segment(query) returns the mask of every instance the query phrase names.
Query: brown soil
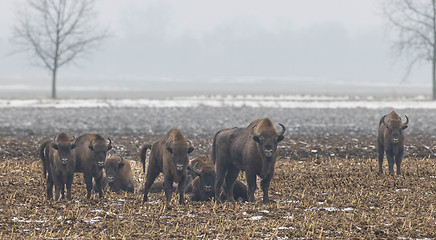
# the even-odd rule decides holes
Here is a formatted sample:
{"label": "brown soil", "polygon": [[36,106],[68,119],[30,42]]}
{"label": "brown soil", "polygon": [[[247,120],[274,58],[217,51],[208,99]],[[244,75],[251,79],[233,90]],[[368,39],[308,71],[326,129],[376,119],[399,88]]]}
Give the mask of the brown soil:
{"label": "brown soil", "polygon": [[[186,238],[190,239],[269,238],[281,239],[290,238],[337,238],[392,239],[400,237],[410,239],[436,238],[436,164],[434,159],[436,150],[433,138],[408,138],[406,152],[401,175],[378,174],[378,163],[376,159],[375,142],[373,138],[345,138],[337,136],[312,138],[306,137],[290,137],[280,144],[280,159],[276,166],[276,174],[271,184],[270,197],[274,202],[270,204],[262,204],[260,189],[256,191],[256,203],[216,203],[212,202],[198,203],[187,200],[185,205],[179,205],[176,196],[171,204],[165,205],[163,193],[151,193],[149,203],[142,203],[142,195],[137,191],[144,185],[144,176],[138,158],[138,150],[143,143],[153,141],[157,137],[117,136],[113,137],[114,149],[110,154],[120,154],[131,160],[135,178],[135,193],[106,193],[103,200],[94,195],[91,200],[86,200],[86,192],[81,174],[76,174],[73,187],[73,201],[45,201],[45,183],[38,154],[38,146],[47,136],[37,136],[23,137],[5,134],[0,140],[0,238],[11,239],[30,238],[131,239]],[[192,157],[210,153],[210,139],[194,138],[193,143],[197,147]],[[387,171],[386,159],[383,170]]]}

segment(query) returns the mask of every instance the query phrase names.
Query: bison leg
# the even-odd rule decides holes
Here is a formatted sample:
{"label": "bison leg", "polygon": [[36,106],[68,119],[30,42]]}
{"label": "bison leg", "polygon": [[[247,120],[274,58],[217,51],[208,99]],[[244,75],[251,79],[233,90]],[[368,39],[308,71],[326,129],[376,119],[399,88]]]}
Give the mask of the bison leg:
{"label": "bison leg", "polygon": [[59,200],[61,189],[62,187],[63,189],[63,185],[59,184],[61,183],[56,182],[55,185],[55,199],[56,201]]}
{"label": "bison leg", "polygon": [[388,152],[386,152],[387,162],[388,160],[389,172],[390,174],[394,174],[394,168],[393,170],[394,161],[394,157],[392,152],[390,151]]}
{"label": "bison leg", "polygon": [[103,178],[101,174],[99,177],[94,178],[96,185],[97,191],[99,195],[99,198],[102,198],[103,196],[102,186]]}
{"label": "bison leg", "polygon": [[84,180],[86,185],[87,193],[87,199],[90,199],[91,195],[92,187],[93,187],[92,180],[92,176],[90,174],[86,173],[84,173]]}
{"label": "bison leg", "polygon": [[172,175],[168,174],[167,173],[164,177],[164,188],[166,200],[167,203],[171,201],[172,194],[173,190],[173,179]]}
{"label": "bison leg", "polygon": [[261,186],[263,193],[263,203],[269,203],[269,198],[268,193],[270,184],[272,177],[268,177],[266,178],[261,180]]}
{"label": "bison leg", "polygon": [[49,174],[46,181],[47,186],[46,191],[47,196],[47,200],[52,200],[53,196],[53,181],[51,175],[52,174]]}
{"label": "bison leg", "polygon": [[384,147],[383,145],[379,143],[378,146],[378,152],[379,168],[379,173],[383,173],[382,165],[384,156]]}
{"label": "bison leg", "polygon": [[227,174],[225,180],[226,187],[225,191],[226,195],[225,193],[227,199],[225,200],[233,202],[234,200],[233,189],[235,180],[236,180],[240,170],[233,166],[228,169]]}
{"label": "bison leg", "polygon": [[403,152],[404,151],[400,151],[398,154],[398,155],[395,156],[395,160],[397,169],[397,175],[400,175],[401,173],[401,168],[400,170],[402,160]]}
{"label": "bison leg", "polygon": [[250,202],[254,202],[254,193],[256,189],[256,174],[251,173],[247,171],[246,172],[246,177],[248,188],[248,201]]}
{"label": "bison leg", "polygon": [[152,168],[152,166],[149,166],[147,172],[146,180],[144,188],[144,193],[143,202],[147,202],[148,200],[148,194],[150,190],[150,189],[160,172],[157,167]]}
{"label": "bison leg", "polygon": [[180,204],[184,204],[184,187],[186,178],[187,177],[183,176],[178,184],[177,191],[178,189],[179,195],[179,202]]}
{"label": "bison leg", "polygon": [[221,192],[222,194],[221,188],[223,184],[224,180],[227,170],[222,164],[216,164],[215,169],[216,167],[216,171],[215,190],[215,201],[217,201],[221,199]]}
{"label": "bison leg", "polygon": [[67,192],[66,196],[67,200],[71,200],[72,199],[71,194],[71,188],[73,180],[74,175],[72,174],[70,174],[67,179],[66,186]]}

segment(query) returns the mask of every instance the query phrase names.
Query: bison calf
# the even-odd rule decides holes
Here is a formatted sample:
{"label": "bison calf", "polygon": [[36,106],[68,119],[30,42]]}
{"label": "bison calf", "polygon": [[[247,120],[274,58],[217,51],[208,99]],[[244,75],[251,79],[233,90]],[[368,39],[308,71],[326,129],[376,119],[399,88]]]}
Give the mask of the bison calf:
{"label": "bison calf", "polygon": [[397,175],[401,175],[400,165],[401,167],[402,158],[404,150],[404,138],[405,140],[404,131],[408,126],[409,120],[406,115],[406,122],[402,123],[400,116],[394,111],[392,112],[382,117],[379,122],[377,144],[378,148],[379,168],[379,172],[383,173],[382,166],[385,151],[387,159],[390,173],[394,174],[393,164],[396,163],[397,171]]}
{"label": "bison calf", "polygon": [[256,176],[262,177],[261,186],[263,193],[263,203],[269,202],[268,193],[270,182],[274,174],[274,168],[277,156],[277,144],[284,138],[285,128],[281,123],[282,131],[277,133],[271,121],[267,118],[254,120],[247,128],[241,128],[225,129],[218,132],[214,137],[212,153],[217,177],[215,186],[217,190],[215,194],[217,200],[220,193],[221,187],[225,179],[226,186],[225,187],[227,200],[233,201],[233,185],[240,171],[245,171],[248,188],[248,201],[254,201],[254,192],[256,188]]}
{"label": "bison calf", "polygon": [[84,134],[77,138],[76,143],[76,165],[75,172],[82,172],[86,186],[87,192],[87,199],[90,199],[93,186],[92,182],[92,178],[94,178],[95,184],[100,198],[103,197],[102,187],[103,173],[104,162],[105,162],[107,151],[112,148],[111,142],[110,138],[108,143],[101,135],[95,134]]}
{"label": "bison calf", "polygon": [[[162,172],[164,175],[164,188],[167,203],[171,200],[173,182],[178,182],[177,190],[179,193],[179,203],[184,203],[184,186],[186,178],[188,161],[188,154],[194,150],[190,142],[186,140],[180,130],[176,129],[171,129],[167,134],[158,140],[152,145],[148,163],[147,174],[144,189],[144,196],[143,200],[144,202],[148,201],[148,193],[157,176]],[[141,151],[141,162],[145,165],[145,158],[142,158],[146,154],[142,154],[148,149],[149,145],[146,145]]]}
{"label": "bison calf", "polygon": [[60,133],[52,140],[44,142],[41,146],[40,151],[40,156],[43,163],[44,178],[46,179],[47,188],[46,189],[47,199],[51,200],[53,196],[53,183],[55,187],[55,200],[59,199],[61,193],[63,199],[65,198],[64,191],[65,186],[67,190],[67,199],[71,201],[71,188],[73,181],[74,171],[76,163],[75,152],[75,147],[74,138],[72,141],[66,133]]}
{"label": "bison calf", "polygon": [[116,192],[125,191],[133,193],[134,191],[133,178],[130,161],[125,159],[121,157],[117,157],[113,156],[115,157],[110,157],[106,159],[105,164],[104,162],[105,176],[103,182],[103,189],[108,185],[110,191]]}
{"label": "bison calf", "polygon": [[[215,182],[216,178],[215,169],[214,165],[203,160],[201,156],[191,161],[189,169],[194,172],[196,176],[190,185],[190,197],[192,201],[207,201],[212,199],[215,195]],[[235,200],[247,201],[247,187],[243,183],[238,180],[236,180],[234,184],[233,193]],[[225,199],[224,195],[220,196]]]}

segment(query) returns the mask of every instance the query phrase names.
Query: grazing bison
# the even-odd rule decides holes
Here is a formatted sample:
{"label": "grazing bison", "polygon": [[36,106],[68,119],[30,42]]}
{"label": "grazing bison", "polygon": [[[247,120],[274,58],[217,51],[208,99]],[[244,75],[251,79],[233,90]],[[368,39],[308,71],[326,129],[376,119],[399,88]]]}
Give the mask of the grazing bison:
{"label": "grazing bison", "polygon": [[110,191],[116,192],[125,191],[134,193],[133,175],[132,174],[130,161],[123,158],[114,156],[107,158],[104,164],[105,174],[102,187],[104,188],[107,186],[109,186]]}
{"label": "grazing bison", "polygon": [[394,174],[393,164],[396,163],[397,169],[397,174],[400,175],[401,173],[400,167],[404,150],[404,131],[402,131],[408,127],[409,120],[406,115],[406,122],[402,123],[400,116],[394,111],[382,117],[379,122],[377,144],[378,148],[379,168],[379,172],[382,173],[382,165],[385,151],[387,159],[390,173]]}
{"label": "grazing bison", "polygon": [[[158,140],[152,145],[148,163],[147,174],[144,189],[144,196],[143,200],[144,202],[148,201],[148,193],[157,176],[162,172],[164,175],[164,188],[167,203],[171,200],[173,181],[178,183],[177,191],[179,192],[179,203],[184,203],[184,186],[186,178],[188,161],[188,154],[192,152],[194,149],[191,144],[191,142],[186,140],[182,133],[177,129],[171,129],[167,134]],[[141,151],[142,153],[148,149],[149,145],[145,145]],[[145,164],[145,159],[141,159],[141,163]],[[141,157],[146,155],[145,154],[141,154]]]}
{"label": "grazing bison", "polygon": [[[262,177],[261,186],[263,193],[263,203],[269,202],[268,193],[270,182],[274,174],[274,168],[277,156],[277,143],[284,139],[285,128],[281,123],[282,131],[277,133],[271,121],[267,118],[254,120],[247,128],[241,128],[225,129],[216,133],[213,142],[212,157],[215,164],[216,176],[216,189],[220,189],[224,181],[226,182],[225,193],[227,200],[233,201],[233,185],[240,171],[245,171],[248,188],[248,201],[254,201],[254,192],[256,188],[256,175]],[[216,191],[215,196],[217,200],[221,191]]]}
{"label": "grazing bison", "polygon": [[101,135],[95,134],[84,134],[77,138],[76,143],[76,165],[75,172],[83,172],[84,180],[86,185],[87,193],[87,199],[90,199],[91,195],[91,191],[93,187],[92,178],[94,178],[96,188],[100,198],[103,197],[102,187],[104,162],[105,162],[107,151],[112,148],[111,141],[108,137],[108,143]]}
{"label": "grazing bison", "polygon": [[[191,191],[190,197],[192,201],[207,201],[212,199],[215,195],[215,183],[216,179],[215,168],[213,164],[209,164],[202,159],[197,158],[192,161],[194,164],[191,168],[196,175],[196,176],[188,188],[186,192]],[[235,200],[247,201],[247,188],[240,180],[236,180],[234,184],[233,193]]]}
{"label": "grazing bison", "polygon": [[55,200],[59,199],[61,193],[63,199],[65,198],[64,191],[65,186],[67,190],[67,199],[71,201],[71,189],[76,161],[75,154],[75,146],[74,139],[71,140],[69,136],[64,133],[59,133],[54,139],[43,143],[40,148],[40,155],[43,165],[44,177],[46,180],[47,187],[46,189],[47,199],[50,200],[53,198],[53,183],[55,187]]}

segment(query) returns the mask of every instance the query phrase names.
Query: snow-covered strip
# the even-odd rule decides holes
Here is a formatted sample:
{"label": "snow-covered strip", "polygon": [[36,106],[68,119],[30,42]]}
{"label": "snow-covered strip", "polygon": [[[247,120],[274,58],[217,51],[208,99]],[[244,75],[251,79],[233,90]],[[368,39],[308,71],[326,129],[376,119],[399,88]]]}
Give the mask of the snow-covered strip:
{"label": "snow-covered strip", "polygon": [[377,109],[384,108],[407,109],[436,109],[436,102],[425,100],[413,99],[391,100],[363,100],[349,99],[346,97],[312,97],[308,98],[287,96],[219,96],[205,97],[184,97],[164,99],[61,99],[57,100],[45,99],[31,99],[27,100],[13,99],[0,99],[0,108],[18,108],[22,107],[55,108],[103,107],[133,107],[137,108],[148,107],[156,108],[187,107],[198,107],[202,106],[217,107],[240,107],[263,108],[325,108],[329,109],[338,108],[360,108]]}

